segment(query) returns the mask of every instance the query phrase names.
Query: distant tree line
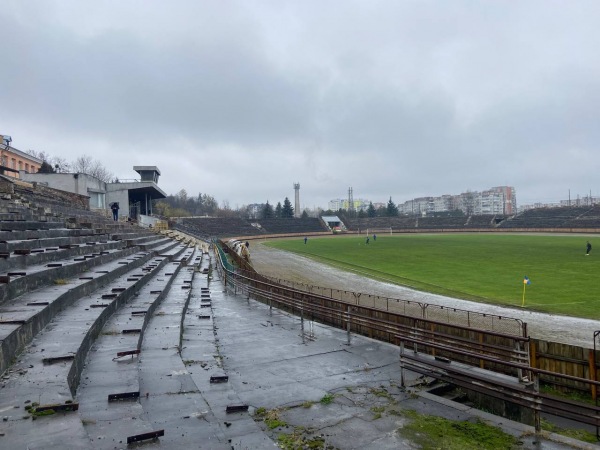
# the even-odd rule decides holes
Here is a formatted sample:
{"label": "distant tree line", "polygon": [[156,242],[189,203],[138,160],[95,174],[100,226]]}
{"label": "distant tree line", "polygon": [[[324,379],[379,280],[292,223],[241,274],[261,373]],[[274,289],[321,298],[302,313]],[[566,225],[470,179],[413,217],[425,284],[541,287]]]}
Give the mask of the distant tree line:
{"label": "distant tree line", "polygon": [[[176,195],[169,195],[165,198],[154,202],[153,210],[160,215],[168,217],[211,216],[219,216],[223,215],[214,197],[208,194],[199,193],[196,197],[188,196],[186,189],[181,189]],[[223,208],[223,211],[227,211],[227,208]]]}
{"label": "distant tree line", "polygon": [[[294,218],[294,210],[288,197],[285,197],[283,205],[279,201],[274,209],[268,200],[262,210],[261,218],[265,219],[278,218]],[[305,210],[303,213],[307,215]]]}
{"label": "distant tree line", "polygon": [[73,161],[69,162],[64,158],[53,156],[44,151],[37,151],[29,149],[26,153],[43,161],[37,173],[81,173],[93,176],[104,182],[118,181],[110,171],[99,161],[88,155],[84,155],[77,158]]}

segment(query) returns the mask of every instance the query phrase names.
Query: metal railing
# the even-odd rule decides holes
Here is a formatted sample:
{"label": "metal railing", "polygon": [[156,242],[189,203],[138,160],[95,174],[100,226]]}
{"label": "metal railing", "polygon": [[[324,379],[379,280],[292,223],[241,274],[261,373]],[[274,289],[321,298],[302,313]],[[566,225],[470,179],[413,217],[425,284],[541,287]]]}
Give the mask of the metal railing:
{"label": "metal railing", "polygon": [[318,286],[271,277],[266,277],[275,283],[291,287],[291,288],[361,306],[367,306],[386,311],[443,322],[451,324],[523,336],[527,336],[527,325],[520,319],[505,316],[483,313],[411,300],[400,299],[328,287]]}

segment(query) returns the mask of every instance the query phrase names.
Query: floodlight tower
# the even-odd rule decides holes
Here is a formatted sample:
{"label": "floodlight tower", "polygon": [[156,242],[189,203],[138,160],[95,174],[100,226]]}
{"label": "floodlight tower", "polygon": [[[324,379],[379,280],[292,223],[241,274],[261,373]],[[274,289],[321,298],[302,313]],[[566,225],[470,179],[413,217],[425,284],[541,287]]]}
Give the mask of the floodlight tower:
{"label": "floodlight tower", "polygon": [[353,190],[351,186],[348,191],[348,210],[349,212],[351,217],[354,217],[355,210],[353,196]]}
{"label": "floodlight tower", "polygon": [[300,188],[300,184],[299,182],[293,184],[295,192],[295,202],[294,213],[294,217],[300,217],[300,199],[299,192]]}

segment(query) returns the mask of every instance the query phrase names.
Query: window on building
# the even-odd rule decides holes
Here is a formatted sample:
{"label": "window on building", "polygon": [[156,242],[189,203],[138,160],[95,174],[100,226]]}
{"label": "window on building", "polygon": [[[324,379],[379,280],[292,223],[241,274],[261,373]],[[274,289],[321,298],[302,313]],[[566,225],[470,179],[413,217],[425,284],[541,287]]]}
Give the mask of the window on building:
{"label": "window on building", "polygon": [[28,172],[29,172],[29,165],[27,162],[25,165],[25,171]]}
{"label": "window on building", "polygon": [[88,194],[90,198],[89,200],[90,208],[95,208],[104,209],[105,207],[105,194],[103,193],[92,192],[88,192]]}
{"label": "window on building", "polygon": [[21,161],[18,162],[19,170],[23,170],[23,162]]}
{"label": "window on building", "polygon": [[16,169],[16,159],[14,158],[11,159],[12,164],[12,168],[15,169]]}

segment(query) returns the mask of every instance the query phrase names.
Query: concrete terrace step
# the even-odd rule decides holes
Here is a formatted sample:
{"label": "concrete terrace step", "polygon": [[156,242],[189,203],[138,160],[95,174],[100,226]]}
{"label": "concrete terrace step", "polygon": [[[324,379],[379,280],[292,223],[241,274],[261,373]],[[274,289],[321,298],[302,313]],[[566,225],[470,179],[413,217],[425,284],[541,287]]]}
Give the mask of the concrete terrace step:
{"label": "concrete terrace step", "polygon": [[[188,317],[187,313],[190,300],[200,301],[200,286],[207,286],[206,276],[199,273],[192,273],[192,290],[177,289],[177,285],[184,288],[187,280],[179,277],[174,283],[170,293],[160,306],[160,310],[152,319],[145,337],[140,360],[140,390],[149,394],[142,396],[140,401],[154,429],[165,429],[165,435],[160,442],[169,448],[189,448],[195,442],[206,442],[208,447],[216,449],[234,448],[227,439],[225,430],[227,426],[216,417],[205,397],[208,385],[206,390],[197,385],[192,373],[198,373],[208,381],[208,373],[195,361],[184,361],[181,353],[187,345],[187,341],[182,341],[182,323]],[[209,355],[204,355],[214,363],[215,348],[211,348]]]}
{"label": "concrete terrace step", "polygon": [[[67,248],[54,247],[33,249],[33,253],[27,254],[11,254],[7,257],[0,260],[0,273],[21,270],[27,270],[28,267],[46,264],[47,267],[54,263],[61,264],[63,260],[73,259],[75,261],[103,254],[107,254],[109,251],[123,248],[124,244],[118,241],[105,241],[101,242],[95,241],[89,241],[87,242],[73,244],[69,244]],[[31,249],[24,248],[19,250],[31,251]]]}
{"label": "concrete terrace step", "polygon": [[154,247],[153,250],[159,255],[165,257],[174,258],[178,253],[177,249],[181,247],[188,247],[188,245],[180,242],[171,240],[171,241],[163,244],[157,247]]}
{"label": "concrete terrace step", "polygon": [[[69,259],[63,259],[56,263],[62,265],[55,267],[50,267],[46,264],[28,267],[26,271],[7,272],[4,276],[9,276],[9,283],[0,284],[0,305],[9,300],[41,287],[55,283],[59,280],[71,278],[85,271],[91,270],[92,268],[129,255],[140,250],[135,247],[121,249],[109,250],[104,254],[89,252],[82,261],[80,257]],[[12,273],[17,275],[9,275]]]}
{"label": "concrete terrace step", "polygon": [[139,229],[136,231],[127,230],[126,232],[112,233],[110,237],[114,240],[120,240],[135,239],[139,238],[152,236],[156,237],[157,234],[155,232],[144,229]]}
{"label": "concrete terrace step", "polygon": [[177,241],[170,238],[159,237],[153,240],[139,244],[135,244],[142,249],[148,251],[153,250],[160,254],[167,252],[175,247],[182,245]]}
{"label": "concrete terrace step", "polygon": [[18,239],[6,240],[0,243],[0,251],[7,252],[13,252],[18,249],[28,249],[32,250],[37,249],[41,249],[71,245],[76,245],[85,244],[89,242],[107,241],[111,240],[108,234],[87,234],[82,236],[54,237],[31,239]]}
{"label": "concrete terrace step", "polygon": [[33,216],[32,214],[19,213],[13,212],[0,212],[0,221],[10,221],[8,222],[17,221],[21,221],[32,220]]}
{"label": "concrete terrace step", "polygon": [[8,230],[0,231],[0,242],[5,242],[13,240],[28,240],[52,238],[63,237],[71,237],[90,236],[95,234],[94,230],[78,228],[74,229],[60,228],[59,229],[45,230],[18,230],[12,231]]}
{"label": "concrete terrace step", "polygon": [[[102,263],[120,255],[111,255],[112,253],[125,251],[125,249],[119,250],[106,249],[101,251],[92,251],[88,253],[88,249],[84,247],[81,251],[84,255],[68,259],[61,259],[45,265],[28,266],[26,270],[20,269],[8,271],[4,274],[4,284],[0,284],[0,304],[8,299],[21,295],[25,292],[53,282],[57,279],[68,278],[84,270],[88,270],[91,264],[98,264],[91,262],[97,259]],[[127,248],[158,252],[152,249],[161,244],[158,250],[162,252],[172,249],[178,245],[178,241],[158,239],[140,246],[132,246]],[[47,256],[35,255],[32,261],[41,260]],[[114,247],[120,248],[120,244],[115,242]]]}
{"label": "concrete terrace step", "polygon": [[0,339],[0,373],[7,369],[15,355],[39,333],[52,319],[59,312],[73,304],[81,297],[90,293],[111,282],[116,278],[143,265],[152,255],[140,252],[136,253],[122,254],[120,259],[114,259],[103,264],[91,267],[86,271],[64,280],[62,284],[49,286],[24,294],[7,302],[0,307]]}
{"label": "concrete terrace step", "polygon": [[38,230],[45,230],[61,228],[65,228],[65,221],[16,221],[14,222],[0,222],[0,231],[15,231]]}
{"label": "concrete terrace step", "polygon": [[[166,297],[170,296],[172,283],[177,278],[183,265],[179,263],[171,263],[163,268],[159,274],[139,291],[139,295],[111,317],[89,354],[82,376],[82,380],[77,396],[80,406],[79,413],[95,449],[112,449],[117,443],[124,442],[127,436],[153,431],[153,427],[144,418],[144,412],[139,402],[139,396],[133,396],[117,401],[108,402],[108,396],[113,394],[140,393],[138,364],[139,358],[126,356],[115,361],[115,350],[141,348],[145,332],[155,310]],[[141,334],[119,334],[118,331],[128,328],[141,328]],[[189,259],[194,253],[194,248],[189,248],[182,254],[182,258]],[[98,441],[98,436],[104,436],[109,434],[113,438]],[[107,421],[112,421],[108,430]]]}
{"label": "concrete terrace step", "polygon": [[[40,330],[45,326],[55,313],[63,308],[79,296],[110,281],[115,277],[123,273],[131,267],[137,267],[153,255],[146,252],[131,254],[135,248],[131,248],[115,254],[113,256],[122,256],[120,260],[115,258],[101,265],[97,265],[87,273],[78,274],[71,278],[62,280],[62,284],[49,286],[30,292],[6,302],[0,308],[0,326],[0,333],[3,337],[0,358],[0,373],[5,369],[16,351],[29,341]],[[186,247],[180,246],[178,252],[173,253],[172,258],[184,251]]]}
{"label": "concrete terrace step", "polygon": [[[224,367],[220,348],[221,344],[217,332],[213,309],[223,295],[220,283],[216,284],[216,289],[212,293],[210,287],[211,281],[204,275],[195,279],[192,292],[192,297],[185,317],[183,338],[184,344],[182,348],[181,356],[187,367],[194,382],[202,393],[202,397],[208,404],[213,417],[214,425],[218,425],[227,443],[236,449],[257,448],[269,448],[274,445],[271,440],[257,425],[251,416],[244,412],[231,414],[226,411],[228,405],[242,405],[246,403],[238,394],[234,385],[229,382],[229,374],[226,367]],[[227,381],[218,383],[210,382],[213,376],[228,376]],[[202,260],[201,270],[209,268],[211,262]],[[199,319],[208,315],[209,319]],[[227,421],[230,425],[223,426]]]}
{"label": "concrete terrace step", "polygon": [[24,220],[22,219],[31,220],[65,220],[63,219],[57,219],[57,216],[51,212],[48,208],[32,208],[18,204],[5,203],[0,205],[0,216],[1,220]]}
{"label": "concrete terrace step", "polygon": [[[102,327],[111,314],[124,304],[167,263],[166,258],[147,266],[149,270],[134,277],[131,272],[139,272],[139,267],[117,278],[110,285],[95,291],[91,295],[81,298],[70,307],[57,314],[50,325],[37,335],[31,346],[19,356],[19,361],[3,377],[2,396],[0,400],[0,409],[8,410],[28,400],[44,404],[65,404],[72,401],[88,351]],[[4,434],[2,443],[14,448],[26,441],[29,448],[32,443],[43,441],[46,448],[58,447],[68,442],[68,447],[89,448],[90,444],[77,413],[73,412],[58,417],[51,416],[39,418],[33,433],[30,424],[18,417],[11,416],[0,426]],[[61,422],[67,420],[77,432],[76,439],[68,429],[65,433],[54,433],[44,439],[37,432],[41,425],[43,430],[54,422]],[[117,286],[120,290],[115,298],[109,299],[103,297],[113,295],[113,291]],[[91,306],[95,304],[107,306],[96,308]]]}

